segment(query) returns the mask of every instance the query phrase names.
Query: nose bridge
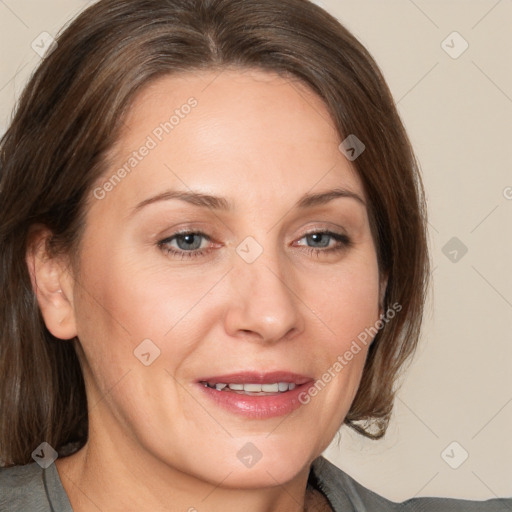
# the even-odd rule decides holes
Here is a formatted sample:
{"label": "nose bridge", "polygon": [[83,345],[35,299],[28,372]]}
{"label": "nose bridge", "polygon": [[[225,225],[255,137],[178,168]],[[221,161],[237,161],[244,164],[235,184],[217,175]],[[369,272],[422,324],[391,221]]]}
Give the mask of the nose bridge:
{"label": "nose bridge", "polygon": [[237,292],[233,296],[235,301],[230,303],[230,309],[227,316],[228,322],[227,329],[233,335],[240,331],[256,333],[262,341],[277,341],[293,331],[302,330],[302,320],[301,313],[298,308],[299,302],[293,290],[292,273],[286,265],[286,259],[279,251],[277,244],[270,241],[271,237],[266,237],[265,245],[259,243],[254,237],[250,236],[241,242],[237,247],[234,261],[233,284]]}

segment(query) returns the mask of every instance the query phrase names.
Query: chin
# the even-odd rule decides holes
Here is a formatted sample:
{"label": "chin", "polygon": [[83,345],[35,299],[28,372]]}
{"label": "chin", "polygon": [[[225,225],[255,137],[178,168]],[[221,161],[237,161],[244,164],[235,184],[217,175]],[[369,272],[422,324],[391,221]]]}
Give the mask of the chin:
{"label": "chin", "polygon": [[291,439],[287,442],[283,441],[283,435],[274,436],[266,434],[265,436],[249,436],[232,440],[229,447],[222,445],[211,451],[202,459],[201,470],[202,478],[216,485],[225,478],[221,486],[228,488],[262,488],[285,484],[298,476],[301,471],[308,469],[312,461],[320,454],[315,451],[313,446],[307,444],[307,439]]}

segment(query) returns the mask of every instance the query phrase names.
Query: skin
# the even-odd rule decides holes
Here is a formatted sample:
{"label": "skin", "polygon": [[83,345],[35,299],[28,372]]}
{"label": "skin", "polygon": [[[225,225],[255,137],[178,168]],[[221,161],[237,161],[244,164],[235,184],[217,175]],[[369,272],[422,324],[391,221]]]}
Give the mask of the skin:
{"label": "skin", "polygon": [[[243,509],[257,511],[303,511],[310,463],[326,448],[341,425],[359,386],[367,346],[309,403],[283,417],[251,420],[220,408],[203,394],[195,381],[200,377],[242,371],[288,370],[318,379],[345,352],[360,332],[378,320],[385,283],[380,277],[365,204],[347,196],[299,211],[294,205],[302,195],[344,187],[366,200],[360,178],[338,147],[341,141],[323,101],[301,84],[261,70],[233,70],[209,71],[160,78],[136,96],[104,177],[96,184],[101,186],[173,111],[193,96],[199,104],[101,200],[91,194],[77,267],[62,257],[49,257],[44,250],[45,229],[38,232],[27,258],[40,307],[49,330],[64,341],[78,335],[89,403],[90,436],[87,445],[76,454],[55,462],[74,510],[227,511]],[[176,199],[155,202],[136,210],[136,204],[170,189],[199,192],[224,197],[234,204],[231,212],[200,207]],[[183,228],[206,233],[211,239],[199,238],[191,242],[210,250],[197,257],[183,258],[168,253],[159,243]],[[150,366],[144,366],[133,354],[143,339],[151,339],[161,354]],[[254,238],[264,251],[253,263],[247,263],[235,249],[248,235]],[[311,231],[331,231],[348,236],[352,244],[327,254],[326,248],[341,246],[334,238],[313,239],[305,235]],[[235,454],[250,441],[263,455],[255,465],[247,469]],[[185,253],[175,238],[166,246]]]}

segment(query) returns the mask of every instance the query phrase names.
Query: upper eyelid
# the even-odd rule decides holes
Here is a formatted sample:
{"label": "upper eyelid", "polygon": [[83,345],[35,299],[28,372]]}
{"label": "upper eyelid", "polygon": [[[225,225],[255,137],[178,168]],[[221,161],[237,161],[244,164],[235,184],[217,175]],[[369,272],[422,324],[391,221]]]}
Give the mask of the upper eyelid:
{"label": "upper eyelid", "polygon": [[[180,236],[193,235],[191,234],[201,236],[211,242],[214,240],[210,235],[199,230],[185,229],[173,234],[165,238],[158,242],[159,245],[163,245],[175,239]],[[345,233],[341,232],[337,232],[332,229],[324,228],[311,228],[311,229],[302,234],[299,238],[294,239],[294,241],[299,240],[311,235],[318,234],[327,234],[333,237],[337,236],[342,237],[349,239],[349,236]],[[183,251],[188,252],[207,251],[209,249],[207,248],[201,249],[195,249],[191,251]],[[184,250],[178,249],[179,252]],[[336,241],[340,242],[339,240]]]}
{"label": "upper eyelid", "polygon": [[[200,235],[211,240],[212,236],[198,229],[184,229],[174,233],[169,236],[164,238],[162,241],[168,240],[180,236],[190,235],[191,234]],[[299,237],[302,238],[311,234],[322,233],[330,233],[338,235],[347,235],[343,232],[338,232],[333,229],[329,228],[310,228]]]}
{"label": "upper eyelid", "polygon": [[212,236],[211,236],[204,232],[199,230],[190,230],[186,229],[188,230],[178,231],[176,232],[171,235],[166,237],[162,239],[159,243],[167,242],[168,241],[176,238],[180,236],[192,235],[199,235],[209,240],[212,240]]}

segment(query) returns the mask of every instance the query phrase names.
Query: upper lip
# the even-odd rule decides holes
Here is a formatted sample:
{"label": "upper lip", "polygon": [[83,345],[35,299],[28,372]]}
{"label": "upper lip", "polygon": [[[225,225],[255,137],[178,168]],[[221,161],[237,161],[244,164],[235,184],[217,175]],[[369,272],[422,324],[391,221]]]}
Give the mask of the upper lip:
{"label": "upper lip", "polygon": [[294,383],[297,385],[301,385],[313,380],[313,378],[308,376],[286,371],[260,372],[242,372],[220,375],[210,376],[198,379],[198,382],[237,384],[246,384],[250,383],[259,384],[267,384],[283,382]]}

